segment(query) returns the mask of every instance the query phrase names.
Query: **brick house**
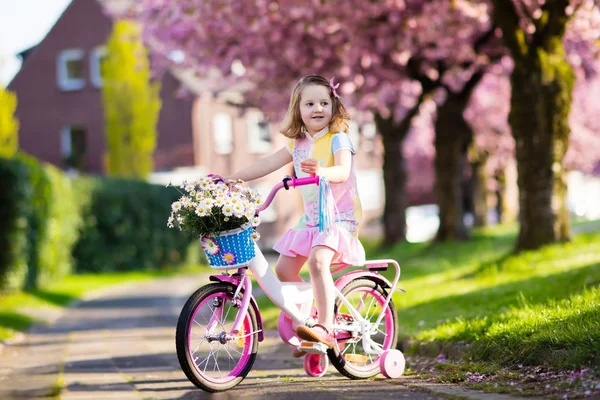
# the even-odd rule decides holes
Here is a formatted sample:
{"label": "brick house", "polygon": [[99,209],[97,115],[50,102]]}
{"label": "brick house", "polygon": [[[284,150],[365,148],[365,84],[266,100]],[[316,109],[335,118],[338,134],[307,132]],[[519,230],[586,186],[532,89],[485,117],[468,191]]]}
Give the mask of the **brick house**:
{"label": "brick house", "polygon": [[[20,121],[19,146],[23,151],[66,170],[80,170],[85,173],[104,174],[105,143],[99,63],[112,27],[112,21],[103,11],[103,6],[113,10],[126,6],[132,0],[73,0],[43,40],[35,47],[22,52],[23,66],[9,85],[9,89],[16,92],[18,99],[17,117]],[[161,101],[162,105],[158,125],[158,140],[154,157],[156,173],[151,178],[156,182],[179,177],[191,177],[210,172],[228,174],[276,150],[285,144],[286,138],[276,133],[276,127],[265,123],[262,113],[255,109],[243,111],[226,100],[229,94],[216,97],[202,90],[202,85],[184,71],[171,70],[162,77]],[[380,216],[383,203],[383,187],[381,175],[382,150],[373,124],[362,126],[360,137],[358,125],[353,125],[353,139],[359,151],[358,161],[360,190],[370,194],[362,197],[365,218],[370,219]],[[271,245],[282,232],[297,221],[301,205],[298,193],[289,192],[279,195],[273,208],[264,216],[261,231],[266,246]],[[256,188],[264,195],[281,176],[291,173],[292,169],[284,169],[256,183]],[[174,96],[183,84],[193,95],[184,97]]]}

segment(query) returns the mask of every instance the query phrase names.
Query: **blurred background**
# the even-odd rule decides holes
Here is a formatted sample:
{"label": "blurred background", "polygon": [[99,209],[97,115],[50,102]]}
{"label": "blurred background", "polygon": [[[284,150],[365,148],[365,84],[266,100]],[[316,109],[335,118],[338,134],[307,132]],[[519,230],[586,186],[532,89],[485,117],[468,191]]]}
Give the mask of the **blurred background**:
{"label": "blurred background", "polygon": [[[598,51],[600,22],[598,6],[592,1],[582,1],[558,11],[569,17],[564,29],[552,26],[541,17],[554,11],[534,2],[450,1],[349,2],[344,8],[335,2],[178,2],[110,0],[0,1],[1,156],[46,165],[89,198],[72,200],[79,207],[98,208],[94,213],[82,211],[74,226],[100,226],[102,196],[111,197],[118,215],[131,180],[151,188],[211,173],[226,175],[279,149],[286,141],[277,131],[295,81],[305,73],[320,73],[341,83],[340,91],[353,116],[349,133],[357,149],[358,180],[365,216],[363,237],[380,239],[382,244],[469,239],[472,229],[502,223],[518,223],[521,231],[514,248],[527,249],[570,238],[570,221],[600,219],[600,150]],[[301,215],[301,203],[296,193],[283,193],[263,217],[261,245],[268,249]],[[251,184],[264,195],[282,176],[292,173],[291,166]],[[160,262],[184,258],[177,249],[156,250]],[[149,190],[135,193],[132,208],[153,200]],[[76,260],[88,251],[78,238],[72,238]],[[143,241],[160,242],[162,236],[150,227]],[[157,205],[136,217],[146,222],[161,206]],[[128,217],[106,217],[102,230]],[[167,218],[167,207],[155,217],[157,226]],[[121,232],[106,240],[105,246],[115,245]],[[523,33],[521,38],[509,37],[514,28]]]}

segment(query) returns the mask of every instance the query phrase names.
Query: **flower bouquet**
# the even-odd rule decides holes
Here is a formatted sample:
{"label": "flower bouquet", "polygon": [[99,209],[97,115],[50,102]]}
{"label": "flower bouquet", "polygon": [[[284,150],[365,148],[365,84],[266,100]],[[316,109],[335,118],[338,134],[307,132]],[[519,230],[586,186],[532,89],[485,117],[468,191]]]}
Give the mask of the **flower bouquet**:
{"label": "flower bouquet", "polygon": [[200,238],[202,248],[212,268],[233,268],[246,264],[255,256],[254,242],[261,237],[255,229],[260,223],[259,218],[255,216],[255,210],[261,205],[261,200],[257,192],[253,189],[243,186],[241,181],[217,182],[209,175],[190,182],[184,180],[180,188],[181,198],[172,204],[167,226],[171,228],[177,228],[196,238]]}

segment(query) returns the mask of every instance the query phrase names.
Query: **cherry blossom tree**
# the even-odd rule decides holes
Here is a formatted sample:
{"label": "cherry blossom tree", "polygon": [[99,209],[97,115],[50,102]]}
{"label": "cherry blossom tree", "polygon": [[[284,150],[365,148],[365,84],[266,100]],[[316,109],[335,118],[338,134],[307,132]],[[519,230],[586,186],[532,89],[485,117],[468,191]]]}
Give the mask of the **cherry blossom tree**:
{"label": "cherry blossom tree", "polygon": [[[361,110],[371,110],[384,145],[384,181],[386,189],[384,216],[384,243],[393,244],[405,236],[404,211],[408,202],[403,190],[407,177],[402,150],[402,143],[421,104],[439,88],[463,77],[460,71],[488,63],[476,50],[493,36],[485,1],[460,1],[437,0],[428,3],[417,0],[369,2],[360,1],[300,3],[296,1],[218,2],[146,0],[140,3],[139,14],[152,47],[165,57],[175,48],[185,53],[185,65],[205,75],[216,66],[224,77],[214,82],[220,85],[231,85],[231,66],[236,63],[243,65],[245,70],[241,79],[255,84],[254,89],[248,92],[248,98],[276,116],[285,106],[291,82],[307,72],[339,77],[344,83],[341,89],[350,104]],[[450,214],[457,221],[456,203],[444,202],[442,215]],[[442,145],[438,153],[443,154],[448,147]],[[443,194],[438,198],[449,199],[455,197]],[[460,167],[448,168],[455,173]]]}
{"label": "cherry blossom tree", "polygon": [[[343,82],[341,90],[348,103],[358,109],[372,111],[384,145],[384,181],[386,189],[384,216],[384,244],[391,244],[405,237],[404,215],[407,200],[403,190],[407,177],[402,148],[415,116],[424,102],[442,90],[436,124],[437,190],[441,213],[440,239],[463,236],[460,190],[456,177],[460,175],[472,133],[463,116],[471,95],[498,53],[496,40],[501,33],[512,55],[511,40],[507,41],[506,23],[496,30],[491,17],[494,9],[497,17],[516,8],[488,0],[471,1],[461,0],[388,0],[365,2],[361,0],[335,1],[259,1],[142,0],[132,12],[144,25],[145,36],[154,51],[157,62],[166,61],[175,49],[185,56],[181,67],[192,68],[200,75],[209,77],[215,67],[220,71],[219,77],[208,81],[218,90],[242,81],[251,85],[246,98],[277,118],[286,106],[291,86],[299,76],[312,72],[335,77]],[[584,45],[580,52],[586,61],[594,51]],[[544,14],[546,5],[526,8],[539,18],[537,8]],[[519,24],[528,16],[521,11],[517,16]],[[579,46],[577,36],[564,37]],[[525,228],[524,238],[536,234]],[[530,180],[520,180],[521,185],[531,185]],[[528,148],[529,154],[535,154],[535,149]],[[525,206],[522,212],[533,213]],[[580,29],[587,34],[586,25]]]}

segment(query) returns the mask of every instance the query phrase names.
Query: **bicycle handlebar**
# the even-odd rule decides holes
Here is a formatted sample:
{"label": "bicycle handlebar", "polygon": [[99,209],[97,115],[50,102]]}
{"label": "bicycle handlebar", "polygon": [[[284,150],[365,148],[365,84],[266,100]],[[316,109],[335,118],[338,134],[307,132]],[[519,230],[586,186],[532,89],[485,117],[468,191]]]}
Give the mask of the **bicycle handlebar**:
{"label": "bicycle handlebar", "polygon": [[258,214],[266,209],[271,203],[275,195],[280,189],[285,187],[287,191],[290,186],[294,188],[299,186],[312,185],[312,184],[319,185],[320,181],[320,177],[316,175],[308,177],[302,178],[295,178],[285,177],[282,181],[275,185],[267,197],[263,205],[256,209],[256,214]]}

